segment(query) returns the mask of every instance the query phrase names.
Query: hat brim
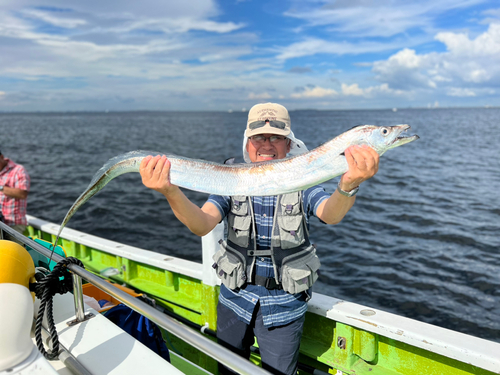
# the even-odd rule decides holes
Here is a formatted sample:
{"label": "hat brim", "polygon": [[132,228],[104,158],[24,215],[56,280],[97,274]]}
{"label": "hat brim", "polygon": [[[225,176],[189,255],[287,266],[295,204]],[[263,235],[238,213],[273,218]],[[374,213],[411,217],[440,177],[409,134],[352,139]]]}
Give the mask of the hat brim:
{"label": "hat brim", "polygon": [[246,128],[245,135],[247,138],[251,137],[255,135],[264,134],[273,134],[277,135],[288,136],[290,133],[290,129],[279,129],[275,127],[273,127],[268,124],[264,126],[253,130],[247,129]]}

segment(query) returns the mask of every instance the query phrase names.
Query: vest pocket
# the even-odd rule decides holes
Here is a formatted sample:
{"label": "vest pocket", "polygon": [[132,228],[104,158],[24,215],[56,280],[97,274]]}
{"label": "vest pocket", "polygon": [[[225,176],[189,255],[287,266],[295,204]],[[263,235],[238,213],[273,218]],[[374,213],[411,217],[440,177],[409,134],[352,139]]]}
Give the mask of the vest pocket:
{"label": "vest pocket", "polygon": [[237,255],[227,250],[225,242],[221,243],[221,249],[213,256],[214,264],[213,266],[218,276],[223,284],[230,289],[234,290],[244,285],[246,281],[245,265],[244,259]]}
{"label": "vest pocket", "polygon": [[277,221],[279,226],[281,247],[283,249],[291,249],[303,244],[305,242],[304,231],[304,227],[302,224],[303,218],[302,214],[294,216],[278,216]]}
{"label": "vest pocket", "polygon": [[304,233],[304,229],[302,223],[304,216],[301,207],[301,192],[296,192],[283,195],[280,200],[280,209],[277,218],[277,223],[279,227],[280,239],[280,247],[283,249],[290,249],[301,245],[305,242]]}
{"label": "vest pocket", "polygon": [[283,215],[297,215],[301,213],[301,207],[300,192],[294,192],[296,193],[292,193],[284,194],[282,197],[280,201],[282,208]]}
{"label": "vest pocket", "polygon": [[252,220],[250,216],[242,216],[230,215],[228,218],[228,226],[230,227],[228,231],[228,240],[242,247],[248,247],[250,234],[250,228]]}
{"label": "vest pocket", "polygon": [[304,250],[305,254],[302,252],[284,258],[282,266],[282,286],[285,291],[292,294],[303,292],[312,287],[312,286],[318,277],[318,271],[321,264],[318,257],[317,257],[315,248],[312,246]]}

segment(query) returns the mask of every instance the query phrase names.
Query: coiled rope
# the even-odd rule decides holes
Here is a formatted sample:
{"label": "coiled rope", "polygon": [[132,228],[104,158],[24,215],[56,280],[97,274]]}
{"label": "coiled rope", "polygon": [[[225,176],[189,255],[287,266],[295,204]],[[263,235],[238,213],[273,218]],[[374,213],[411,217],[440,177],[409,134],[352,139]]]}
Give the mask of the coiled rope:
{"label": "coiled rope", "polygon": [[[43,354],[46,359],[51,360],[56,359],[59,354],[59,344],[58,337],[53,318],[53,296],[57,293],[64,294],[72,290],[73,285],[73,281],[67,265],[74,264],[84,268],[83,264],[79,259],[72,257],[68,257],[57,263],[52,272],[37,282],[34,286],[34,291],[37,297],[41,301],[36,322],[35,332],[35,336],[38,349]],[[46,352],[43,342],[41,333],[43,318],[46,312],[52,350]]]}

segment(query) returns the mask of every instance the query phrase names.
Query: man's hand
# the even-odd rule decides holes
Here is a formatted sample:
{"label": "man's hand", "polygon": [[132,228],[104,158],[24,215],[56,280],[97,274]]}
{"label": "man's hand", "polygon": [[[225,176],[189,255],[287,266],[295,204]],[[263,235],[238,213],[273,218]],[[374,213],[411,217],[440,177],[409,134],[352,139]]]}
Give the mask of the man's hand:
{"label": "man's hand", "polygon": [[148,155],[141,163],[140,168],[140,172],[143,184],[147,187],[163,194],[166,196],[174,190],[178,189],[178,187],[170,183],[170,176],[169,176],[171,164],[165,155],[161,156],[161,158],[159,155],[154,157]]}
{"label": "man's hand", "polygon": [[166,197],[175,216],[195,234],[199,236],[203,236],[210,232],[222,219],[221,215],[217,207],[212,202],[206,202],[202,209],[190,201],[183,193],[179,187],[170,183],[170,174],[171,164],[165,155],[153,157],[151,156],[146,157],[141,163],[139,171],[141,175],[143,184],[147,187],[161,193]]}
{"label": "man's hand", "polygon": [[355,145],[345,149],[345,155],[349,168],[349,169],[342,177],[340,183],[341,190],[350,191],[365,181],[372,177],[377,173],[379,164],[379,155],[374,149],[366,145]]}

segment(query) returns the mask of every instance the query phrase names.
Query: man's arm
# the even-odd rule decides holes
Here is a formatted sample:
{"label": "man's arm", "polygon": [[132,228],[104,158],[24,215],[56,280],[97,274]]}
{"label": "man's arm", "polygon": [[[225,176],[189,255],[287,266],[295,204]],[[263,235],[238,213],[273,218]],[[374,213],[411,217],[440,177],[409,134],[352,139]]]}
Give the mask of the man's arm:
{"label": "man's arm", "polygon": [[[349,169],[342,177],[339,184],[341,189],[348,192],[352,190],[368,179],[374,176],[378,172],[379,156],[375,150],[368,146],[352,146],[345,150],[345,156],[348,163]],[[338,224],[345,216],[354,204],[356,197],[348,197],[341,194],[336,190],[328,199],[323,201],[318,207],[315,215],[327,224]]]}
{"label": "man's arm", "polygon": [[157,157],[148,156],[141,162],[140,169],[143,184],[147,187],[163,194],[169,203],[176,217],[194,233],[199,236],[207,235],[221,220],[220,212],[214,204],[208,202],[201,208],[190,201],[184,194],[179,187],[170,183],[169,173],[171,165],[169,160],[164,156],[155,156]]}
{"label": "man's arm", "polygon": [[28,191],[22,189],[5,186],[3,187],[2,193],[6,195],[8,197],[18,199],[26,199],[28,195]]}

